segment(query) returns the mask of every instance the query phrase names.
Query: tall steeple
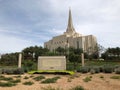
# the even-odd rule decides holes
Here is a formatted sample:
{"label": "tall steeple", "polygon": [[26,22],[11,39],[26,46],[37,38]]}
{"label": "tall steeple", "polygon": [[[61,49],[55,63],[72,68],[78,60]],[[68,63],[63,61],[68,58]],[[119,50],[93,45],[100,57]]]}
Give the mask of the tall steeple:
{"label": "tall steeple", "polygon": [[74,33],[75,31],[74,27],[73,26],[72,18],[71,9],[69,9],[69,13],[68,24],[67,28],[66,33]]}

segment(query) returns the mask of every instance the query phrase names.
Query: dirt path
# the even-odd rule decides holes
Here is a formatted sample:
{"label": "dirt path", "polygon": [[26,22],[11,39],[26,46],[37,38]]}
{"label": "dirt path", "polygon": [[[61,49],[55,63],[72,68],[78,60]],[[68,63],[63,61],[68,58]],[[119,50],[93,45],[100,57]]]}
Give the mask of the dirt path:
{"label": "dirt path", "polygon": [[[36,81],[32,79],[33,78],[29,76],[32,76],[28,74],[21,75],[21,82],[16,85],[17,86],[7,87],[0,87],[0,90],[42,90],[43,87],[47,87],[50,86],[54,88],[58,88],[64,90],[69,90],[71,88],[79,85],[83,87],[84,88],[86,89],[84,90],[120,90],[120,78],[119,80],[117,79],[112,79],[109,77],[114,76],[120,76],[120,75],[114,74],[102,74],[104,73],[96,74],[78,74],[80,73],[76,74],[75,76],[71,76],[59,75],[61,78],[56,81],[58,82],[51,84],[53,83],[49,84],[43,84],[39,82],[41,81]],[[21,84],[26,81],[30,81],[34,82],[34,84],[30,86],[25,85]],[[85,77],[90,77],[91,79],[91,81],[87,82],[86,83],[83,79],[87,78]],[[45,76],[47,78],[51,78],[57,76],[55,75],[42,75]],[[5,77],[15,77],[12,75],[5,75]],[[30,78],[28,79],[24,79],[25,76],[29,77]],[[40,75],[33,75],[35,77]]]}

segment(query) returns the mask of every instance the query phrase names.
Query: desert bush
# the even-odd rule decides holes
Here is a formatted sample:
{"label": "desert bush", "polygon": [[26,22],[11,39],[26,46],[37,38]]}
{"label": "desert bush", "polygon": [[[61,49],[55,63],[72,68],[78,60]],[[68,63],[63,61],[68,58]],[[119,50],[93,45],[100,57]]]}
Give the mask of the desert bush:
{"label": "desert bush", "polygon": [[67,82],[71,82],[72,80],[73,79],[69,78],[68,77]]}
{"label": "desert bush", "polygon": [[40,80],[44,79],[46,78],[44,76],[38,76],[34,78],[33,79],[37,81],[42,81]]}
{"label": "desert bush", "polygon": [[84,82],[88,82],[92,80],[91,79],[90,77],[87,77],[83,79]]}
{"label": "desert bush", "polygon": [[31,75],[30,78],[34,77],[35,76]]}
{"label": "desert bush", "polygon": [[99,66],[99,68],[100,72],[104,72],[104,66]]}
{"label": "desert bush", "polygon": [[[18,83],[22,81],[19,79],[13,80],[13,78],[9,77],[0,76],[0,80],[7,81],[11,83]],[[6,83],[5,82],[5,84],[6,84]]]}
{"label": "desert bush", "polygon": [[120,67],[119,67],[115,69],[115,73],[118,74],[120,74]]}
{"label": "desert bush", "polygon": [[2,79],[5,78],[4,76],[0,75],[0,80],[4,80]]}
{"label": "desert bush", "polygon": [[99,67],[95,67],[93,68],[95,71],[95,73],[99,73],[100,72],[100,68]]}
{"label": "desert bush", "polygon": [[109,78],[113,79],[119,79],[120,81],[120,76],[113,76]]}
{"label": "desert bush", "polygon": [[23,61],[23,68],[25,72],[31,71],[32,70],[36,70],[37,68],[37,63],[33,62],[35,61],[30,60],[27,60]]}
{"label": "desert bush", "polygon": [[100,72],[100,68],[98,67],[92,67],[90,70],[90,72],[91,74],[98,73]]}
{"label": "desert bush", "polygon": [[19,79],[15,79],[17,80],[12,80],[9,82],[14,83],[18,83],[22,81]]}
{"label": "desert bush", "polygon": [[90,72],[91,74],[95,74],[95,70],[93,69],[91,69]]}
{"label": "desert bush", "polygon": [[105,77],[101,75],[100,78],[104,78]]}
{"label": "desert bush", "polygon": [[13,69],[2,69],[2,74],[13,74]]}
{"label": "desert bush", "polygon": [[14,70],[13,73],[14,74],[24,74],[24,70],[22,68],[18,68]]}
{"label": "desert bush", "polygon": [[24,79],[29,79],[29,77],[27,76],[25,76]]}
{"label": "desert bush", "polygon": [[84,73],[88,73],[90,68],[88,67],[82,67],[80,71],[80,72]]}
{"label": "desert bush", "polygon": [[77,86],[70,89],[71,90],[83,90],[85,89],[81,86]]}
{"label": "desert bush", "polygon": [[43,87],[40,89],[45,90],[63,90],[59,88],[54,88],[50,86],[46,86],[48,87]]}
{"label": "desert bush", "polygon": [[0,67],[0,74],[2,74],[2,69]]}
{"label": "desert bush", "polygon": [[15,83],[7,82],[0,82],[0,87],[11,87],[17,85]]}
{"label": "desert bush", "polygon": [[0,80],[8,81],[12,81],[14,79],[10,77],[8,77],[0,76]]}
{"label": "desert bush", "polygon": [[16,78],[21,78],[21,75],[17,75],[19,76],[13,76]]}
{"label": "desert bush", "polygon": [[114,70],[115,69],[111,66],[104,66],[104,73],[112,73]]}
{"label": "desert bush", "polygon": [[92,78],[92,76],[88,77],[91,78]]}
{"label": "desert bush", "polygon": [[15,69],[2,69],[2,74],[23,74],[24,73],[23,69],[19,68]]}
{"label": "desert bush", "polygon": [[50,83],[56,83],[56,81],[61,77],[56,77],[52,78],[48,78],[41,82],[42,83],[47,83],[45,84]]}
{"label": "desert bush", "polygon": [[22,84],[26,85],[30,85],[34,84],[34,83],[30,81],[27,81]]}

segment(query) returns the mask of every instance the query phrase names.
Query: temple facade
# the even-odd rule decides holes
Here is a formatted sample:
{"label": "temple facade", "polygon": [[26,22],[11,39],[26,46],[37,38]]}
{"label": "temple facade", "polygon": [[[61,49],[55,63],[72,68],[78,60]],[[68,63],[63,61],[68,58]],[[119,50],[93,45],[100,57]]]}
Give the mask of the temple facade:
{"label": "temple facade", "polygon": [[94,52],[97,45],[97,40],[95,36],[91,35],[89,35],[85,36],[76,32],[73,25],[72,18],[71,10],[69,10],[68,27],[67,25],[66,33],[65,31],[62,35],[61,35],[53,37],[52,39],[47,42],[44,43],[44,47],[49,49],[50,51],[54,51],[56,48],[61,47],[65,49],[66,49],[70,47],[77,48],[75,49],[79,48],[83,49],[83,51],[89,54]]}

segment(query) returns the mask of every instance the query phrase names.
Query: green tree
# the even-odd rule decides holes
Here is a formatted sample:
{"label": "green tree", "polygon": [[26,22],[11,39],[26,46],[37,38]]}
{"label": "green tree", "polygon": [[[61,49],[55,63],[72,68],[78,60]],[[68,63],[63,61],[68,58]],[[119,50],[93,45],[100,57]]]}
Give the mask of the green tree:
{"label": "green tree", "polygon": [[1,57],[0,64],[5,65],[9,65],[7,66],[13,65],[17,65],[18,61],[18,53],[10,53],[8,54],[3,54]]}
{"label": "green tree", "polygon": [[58,54],[59,55],[65,55],[65,49],[61,47],[59,47],[55,50]]}
{"label": "green tree", "polygon": [[78,64],[79,62],[80,64],[81,59],[81,55],[79,55],[71,53],[69,56],[69,61],[73,63],[74,67],[74,69],[75,71]]}
{"label": "green tree", "polygon": [[49,50],[45,48],[43,48],[40,46],[31,46],[29,47],[28,47],[22,50],[24,58],[24,60],[32,60],[37,61],[38,57],[38,56],[42,56],[47,55],[47,52],[48,54]]}
{"label": "green tree", "polygon": [[81,49],[76,49],[72,47],[70,47],[69,50],[69,60],[72,64],[73,62],[74,69],[75,71],[78,64],[79,62],[80,64],[81,58],[81,53],[84,51]]}
{"label": "green tree", "polygon": [[109,48],[102,54],[102,58],[104,58],[106,60],[120,60],[120,48],[118,47],[114,48]]}

